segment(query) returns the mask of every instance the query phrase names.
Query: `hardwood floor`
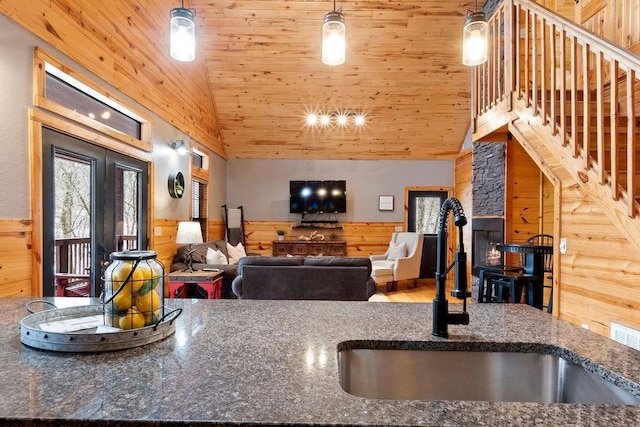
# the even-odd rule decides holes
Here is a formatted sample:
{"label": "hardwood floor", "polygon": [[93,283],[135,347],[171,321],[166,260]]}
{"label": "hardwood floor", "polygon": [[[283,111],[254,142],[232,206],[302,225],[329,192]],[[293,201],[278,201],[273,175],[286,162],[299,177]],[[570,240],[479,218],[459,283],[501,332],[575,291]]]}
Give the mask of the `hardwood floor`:
{"label": "hardwood floor", "polygon": [[378,292],[371,297],[369,301],[386,302],[432,302],[435,297],[436,289],[436,283],[435,279],[419,279],[417,287],[413,288],[413,281],[402,281],[398,283],[398,290],[393,292],[386,292],[386,285],[378,286]]}

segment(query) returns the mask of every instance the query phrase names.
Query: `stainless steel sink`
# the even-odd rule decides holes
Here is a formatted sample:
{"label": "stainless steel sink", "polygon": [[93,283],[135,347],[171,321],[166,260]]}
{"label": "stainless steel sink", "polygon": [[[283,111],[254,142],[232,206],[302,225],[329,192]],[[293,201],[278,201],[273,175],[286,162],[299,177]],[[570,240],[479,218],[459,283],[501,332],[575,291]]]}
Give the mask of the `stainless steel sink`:
{"label": "stainless steel sink", "polygon": [[631,393],[578,365],[556,355],[542,352],[474,351],[443,350],[371,349],[362,348],[343,349],[339,348],[340,385],[347,393],[366,398],[391,399],[492,401],[517,402],[608,404],[639,405],[640,400]]}

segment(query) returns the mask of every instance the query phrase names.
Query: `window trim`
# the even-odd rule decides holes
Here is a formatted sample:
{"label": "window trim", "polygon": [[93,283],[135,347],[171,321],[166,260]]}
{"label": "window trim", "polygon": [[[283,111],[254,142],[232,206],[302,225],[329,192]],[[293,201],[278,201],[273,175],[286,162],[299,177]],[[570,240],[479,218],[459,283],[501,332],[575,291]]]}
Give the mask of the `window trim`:
{"label": "window trim", "polygon": [[[62,63],[39,47],[34,49],[34,106],[47,110],[93,129],[101,133],[147,152],[153,152],[152,137],[152,119],[148,116],[133,108],[128,104],[72,68]],[[63,80],[90,96],[116,109],[140,122],[141,128],[141,138],[137,139],[77,112],[47,98],[45,91],[45,78],[47,65],[57,70],[56,77],[65,76]]]}

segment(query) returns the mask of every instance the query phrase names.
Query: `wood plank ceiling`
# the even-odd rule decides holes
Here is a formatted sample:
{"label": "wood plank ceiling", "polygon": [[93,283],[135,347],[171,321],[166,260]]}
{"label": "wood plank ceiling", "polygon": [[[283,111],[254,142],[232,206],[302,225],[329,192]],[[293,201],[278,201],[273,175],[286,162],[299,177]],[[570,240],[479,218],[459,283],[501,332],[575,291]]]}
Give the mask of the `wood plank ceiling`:
{"label": "wood plank ceiling", "polygon": [[[461,64],[462,29],[466,10],[474,8],[474,1],[413,0],[409,1],[338,1],[336,7],[342,7],[347,27],[347,59],[343,65],[332,67],[321,63],[321,30],[324,14],[333,8],[332,1],[278,0],[253,0],[233,1],[191,0],[190,4],[196,11],[198,54],[203,56],[226,154],[232,158],[349,159],[453,159],[460,150],[469,125],[470,69]],[[305,124],[305,113],[312,112],[364,112],[367,124],[362,128],[346,127],[312,128]]]}

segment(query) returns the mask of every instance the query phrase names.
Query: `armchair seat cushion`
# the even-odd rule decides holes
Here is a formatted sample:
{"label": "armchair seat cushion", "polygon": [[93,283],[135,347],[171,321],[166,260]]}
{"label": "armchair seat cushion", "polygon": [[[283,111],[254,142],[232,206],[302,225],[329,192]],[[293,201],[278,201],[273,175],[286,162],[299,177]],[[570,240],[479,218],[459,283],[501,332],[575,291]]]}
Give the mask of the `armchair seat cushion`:
{"label": "armchair seat cushion", "polygon": [[386,261],[377,261],[372,264],[372,271],[371,276],[375,281],[377,285],[384,284],[388,282],[393,281],[393,265],[380,265],[383,263],[389,263]]}

